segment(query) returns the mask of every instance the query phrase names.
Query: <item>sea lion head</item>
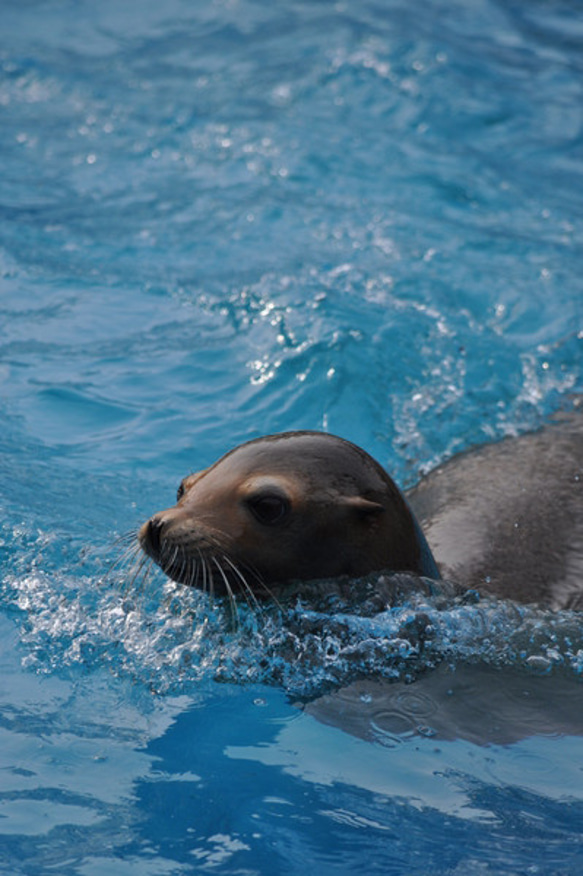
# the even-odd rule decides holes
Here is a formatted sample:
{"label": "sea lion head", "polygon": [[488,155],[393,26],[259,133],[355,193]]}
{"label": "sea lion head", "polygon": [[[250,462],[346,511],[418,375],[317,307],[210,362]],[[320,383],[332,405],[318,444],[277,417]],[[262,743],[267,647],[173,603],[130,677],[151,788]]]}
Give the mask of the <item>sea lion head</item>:
{"label": "sea lion head", "polygon": [[245,591],[259,597],[278,592],[278,587],[287,582],[346,576],[357,577],[378,570],[406,571],[438,577],[429,549],[403,496],[385,470],[361,448],[341,438],[321,432],[286,432],[260,438],[235,448],[206,470],[187,476],[179,486],[176,505],[154,515],[141,527],[138,536],[142,549],[175,581],[221,594]]}

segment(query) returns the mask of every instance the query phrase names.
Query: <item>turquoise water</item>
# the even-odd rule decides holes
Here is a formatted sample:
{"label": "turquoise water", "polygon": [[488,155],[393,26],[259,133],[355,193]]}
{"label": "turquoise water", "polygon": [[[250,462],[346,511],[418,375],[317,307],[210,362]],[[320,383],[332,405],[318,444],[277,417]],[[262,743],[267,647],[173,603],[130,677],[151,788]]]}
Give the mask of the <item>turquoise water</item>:
{"label": "turquoise water", "polygon": [[[419,594],[372,618],[363,604],[253,613],[242,608],[235,624],[201,597],[157,578],[132,582],[117,539],[173,500],[179,480],[243,440],[272,431],[309,427],[338,433],[366,447],[404,486],[459,449],[533,428],[583,390],[583,135],[583,26],[576,2],[404,2],[242,2],[3,2],[0,14],[0,419],[0,630],[0,873],[12,876],[156,876],[209,872],[231,874],[393,874],[397,876],[575,876],[583,871],[582,629],[578,615]],[[419,642],[418,614],[431,621],[431,640]]]}

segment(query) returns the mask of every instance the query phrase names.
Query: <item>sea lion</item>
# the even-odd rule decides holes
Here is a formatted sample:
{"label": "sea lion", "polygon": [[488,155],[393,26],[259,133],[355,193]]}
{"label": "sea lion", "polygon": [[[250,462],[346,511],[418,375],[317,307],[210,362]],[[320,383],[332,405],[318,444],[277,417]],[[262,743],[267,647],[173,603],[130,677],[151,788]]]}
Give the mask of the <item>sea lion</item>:
{"label": "sea lion", "polygon": [[579,416],[535,433],[463,454],[440,466],[404,496],[384,469],[361,448],[342,438],[321,432],[288,432],[259,438],[236,447],[208,469],[185,478],[180,485],[176,505],[151,517],[137,534],[143,551],[174,581],[203,588],[218,595],[244,593],[255,598],[276,595],[287,582],[363,576],[380,570],[403,571],[438,580],[442,573],[467,587],[515,599],[558,607],[583,605],[583,522],[581,518],[581,482],[583,478],[583,418]]}

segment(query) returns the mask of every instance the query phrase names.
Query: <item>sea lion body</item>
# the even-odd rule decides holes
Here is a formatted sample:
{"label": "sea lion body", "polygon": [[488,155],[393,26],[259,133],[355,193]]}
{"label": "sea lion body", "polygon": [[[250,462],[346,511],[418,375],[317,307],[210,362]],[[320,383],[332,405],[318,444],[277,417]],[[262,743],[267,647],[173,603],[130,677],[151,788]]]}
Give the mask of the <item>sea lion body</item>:
{"label": "sea lion body", "polygon": [[443,576],[483,592],[555,608],[583,608],[583,416],[575,415],[535,432],[504,440],[456,456],[434,470],[407,494],[407,499],[425,534]]}
{"label": "sea lion body", "polygon": [[257,439],[233,449],[207,470],[183,479],[176,505],[147,520],[138,533],[141,547],[174,580],[220,594],[242,592],[254,597],[278,594],[287,582],[344,576],[357,577],[378,571],[403,571],[435,579],[440,573],[466,587],[521,601],[556,607],[583,607],[583,524],[581,510],[583,471],[583,417],[576,415],[540,431],[456,456],[430,474],[404,497],[385,470],[361,448],[333,435],[316,432],[289,432]]}

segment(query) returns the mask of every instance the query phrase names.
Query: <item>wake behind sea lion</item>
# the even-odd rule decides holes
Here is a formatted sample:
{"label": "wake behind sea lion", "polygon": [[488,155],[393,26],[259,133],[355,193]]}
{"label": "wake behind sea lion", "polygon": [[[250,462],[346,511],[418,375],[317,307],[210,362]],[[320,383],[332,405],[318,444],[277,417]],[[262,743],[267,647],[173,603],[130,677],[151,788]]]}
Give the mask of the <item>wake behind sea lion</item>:
{"label": "wake behind sea lion", "polygon": [[361,448],[339,437],[317,432],[289,432],[256,439],[233,449],[207,470],[186,477],[179,487],[176,505],[151,517],[138,531],[141,547],[173,580],[218,594],[277,595],[288,582],[348,576],[357,577],[376,571],[407,572],[437,580],[441,573],[467,587],[498,596],[555,607],[583,607],[583,522],[581,512],[583,469],[583,417],[577,415],[532,434],[457,456],[430,474],[404,497],[385,470]]}

